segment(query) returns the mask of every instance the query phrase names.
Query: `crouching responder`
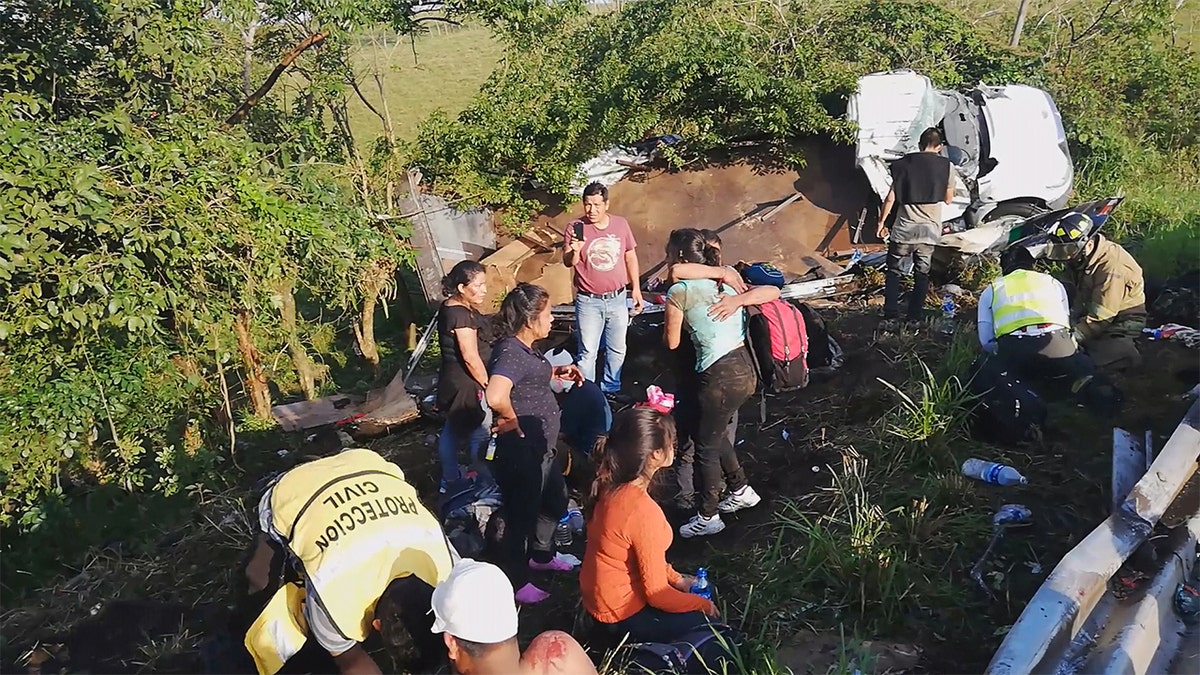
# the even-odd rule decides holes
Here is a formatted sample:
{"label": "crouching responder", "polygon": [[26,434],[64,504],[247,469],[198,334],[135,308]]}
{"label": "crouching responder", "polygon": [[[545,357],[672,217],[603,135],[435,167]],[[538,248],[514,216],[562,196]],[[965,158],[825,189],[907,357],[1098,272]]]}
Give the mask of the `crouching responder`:
{"label": "crouching responder", "polygon": [[374,628],[389,642],[393,627],[403,626],[410,633],[424,667],[432,667],[446,653],[432,632],[431,599],[434,587],[449,576],[455,556],[436,518],[419,502],[414,488],[406,482],[402,470],[369,449],[348,449],[338,454],[298,466],[281,475],[266,489],[259,506],[261,533],[245,571],[251,598],[259,597],[264,604],[244,635],[244,643],[260,673],[274,674],[312,638],[331,655],[341,673],[380,673],[380,669],[361,645]]}
{"label": "crouching responder", "polygon": [[432,601],[434,621],[432,629],[445,644],[455,672],[467,675],[596,675],[596,669],[579,643],[569,635],[560,631],[543,632],[533,639],[522,655],[518,642],[518,615],[512,585],[502,570],[494,565],[465,558],[456,563],[448,579],[435,590]]}
{"label": "crouching responder", "polygon": [[1063,217],[1049,233],[1053,240],[1076,249],[1067,262],[1068,278],[1073,287],[1075,304],[1072,308],[1072,326],[1078,339],[1099,367],[1121,370],[1140,365],[1141,358],[1133,339],[1140,334],[1146,323],[1146,313],[1143,270],[1124,248],[1097,232],[1092,220],[1085,214],[1072,213]]}
{"label": "crouching responder", "polygon": [[984,351],[995,354],[1023,378],[1030,380],[1048,380],[1069,384],[1071,392],[1098,414],[1113,414],[1120,409],[1121,397],[1097,372],[1094,362],[1080,348],[1071,330],[1068,299],[1064,285],[1050,275],[1034,271],[1034,258],[1025,248],[1014,248],[1006,251],[1001,260],[1003,275],[987,287],[980,296],[978,308],[978,336]]}

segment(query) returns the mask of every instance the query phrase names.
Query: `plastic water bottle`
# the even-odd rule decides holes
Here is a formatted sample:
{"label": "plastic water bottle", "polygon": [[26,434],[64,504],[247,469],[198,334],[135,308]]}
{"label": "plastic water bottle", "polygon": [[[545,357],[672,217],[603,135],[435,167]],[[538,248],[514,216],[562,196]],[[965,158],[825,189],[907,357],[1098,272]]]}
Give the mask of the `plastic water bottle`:
{"label": "plastic water bottle", "polygon": [[488,443],[486,447],[485,458],[488,462],[494,460],[496,449],[496,434],[494,433],[490,435]]}
{"label": "plastic water bottle", "polygon": [[1032,520],[1032,511],[1027,507],[1020,504],[1005,504],[993,514],[993,525],[998,528],[1005,527],[1012,527],[1024,525],[1028,525]]}
{"label": "plastic water bottle", "polygon": [[558,523],[555,529],[554,536],[554,542],[557,547],[565,547],[571,545],[573,539],[573,535],[569,520],[569,514],[563,517]]}
{"label": "plastic water bottle", "polygon": [[696,580],[690,588],[690,592],[710,600],[712,599],[712,588],[708,581],[706,568],[701,567],[697,571]]}
{"label": "plastic water bottle", "polygon": [[974,458],[965,460],[961,468],[963,475],[978,480],[992,484],[1005,486],[1022,485],[1028,484],[1028,480],[1015,468],[1002,464]]}
{"label": "plastic water bottle", "polygon": [[577,508],[570,508],[567,513],[568,524],[573,532],[580,533],[584,530],[584,519],[581,510]]}
{"label": "plastic water bottle", "polygon": [[955,332],[954,320],[956,315],[957,307],[951,294],[945,293],[941,307],[942,313],[941,323],[939,330],[942,334],[951,335]]}

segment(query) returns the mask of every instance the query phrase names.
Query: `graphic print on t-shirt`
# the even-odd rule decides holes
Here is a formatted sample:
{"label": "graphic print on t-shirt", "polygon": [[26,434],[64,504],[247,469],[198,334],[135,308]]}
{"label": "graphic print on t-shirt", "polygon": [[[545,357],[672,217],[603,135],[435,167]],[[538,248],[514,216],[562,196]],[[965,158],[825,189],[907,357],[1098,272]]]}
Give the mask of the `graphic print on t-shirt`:
{"label": "graphic print on t-shirt", "polygon": [[611,234],[593,239],[587,244],[586,257],[588,264],[593,270],[601,272],[608,272],[615,269],[623,254],[622,240]]}

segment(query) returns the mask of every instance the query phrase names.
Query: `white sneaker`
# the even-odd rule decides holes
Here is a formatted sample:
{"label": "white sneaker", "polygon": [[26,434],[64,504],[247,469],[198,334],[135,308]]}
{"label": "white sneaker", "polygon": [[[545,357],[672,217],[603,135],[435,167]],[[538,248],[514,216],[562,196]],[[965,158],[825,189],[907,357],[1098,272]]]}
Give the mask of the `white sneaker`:
{"label": "white sneaker", "polygon": [[711,535],[718,533],[725,529],[725,525],[719,514],[715,515],[710,518],[706,518],[698,514],[690,519],[687,523],[680,527],[679,532],[682,537],[687,538]]}
{"label": "white sneaker", "polygon": [[731,513],[756,506],[761,502],[761,498],[751,486],[747,485],[736,492],[732,492],[719,502],[718,508],[721,513]]}

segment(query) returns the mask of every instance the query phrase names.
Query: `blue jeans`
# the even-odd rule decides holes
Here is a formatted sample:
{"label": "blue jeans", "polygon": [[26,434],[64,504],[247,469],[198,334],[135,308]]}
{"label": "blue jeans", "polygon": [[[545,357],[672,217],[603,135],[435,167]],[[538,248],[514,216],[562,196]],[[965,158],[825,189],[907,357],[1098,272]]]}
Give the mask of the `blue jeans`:
{"label": "blue jeans", "polygon": [[[629,322],[629,312],[624,294],[608,299],[601,299],[577,293],[575,302],[576,322],[579,344],[577,363],[585,379],[599,383],[602,391],[606,393],[615,393],[621,390],[621,374],[626,352],[626,335]],[[606,357],[602,380],[596,380],[596,363],[602,337],[605,346]]]}
{"label": "blue jeans", "polygon": [[438,440],[438,453],[442,471],[442,480],[448,483],[458,480],[460,476],[458,454],[465,444],[468,449],[473,467],[483,467],[480,455],[487,443],[490,434],[491,418],[490,410],[485,407],[485,420],[478,428],[467,430],[454,425],[447,419]]}
{"label": "blue jeans", "polygon": [[627,635],[630,642],[648,642],[669,643],[680,639],[688,633],[698,629],[711,622],[703,612],[696,611],[677,613],[667,612],[650,606],[646,606],[630,617],[614,624],[608,624],[610,632],[623,638]]}

